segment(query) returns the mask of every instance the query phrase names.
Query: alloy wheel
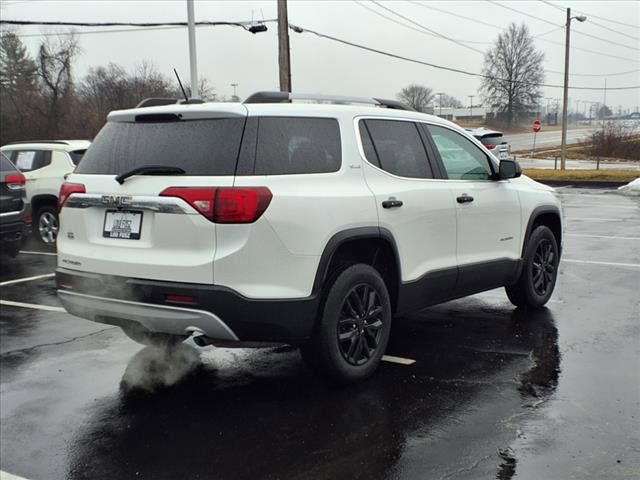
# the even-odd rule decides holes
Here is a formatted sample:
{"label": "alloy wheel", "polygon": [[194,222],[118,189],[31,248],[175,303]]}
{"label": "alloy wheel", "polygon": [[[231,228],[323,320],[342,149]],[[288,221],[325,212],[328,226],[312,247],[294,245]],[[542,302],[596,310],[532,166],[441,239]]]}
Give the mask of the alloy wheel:
{"label": "alloy wheel", "polygon": [[532,281],[534,290],[538,295],[543,296],[547,294],[553,283],[556,269],[556,257],[552,243],[547,239],[542,239],[538,244],[532,262]]}
{"label": "alloy wheel", "polygon": [[337,334],[340,352],[349,364],[357,366],[364,365],[373,357],[377,350],[381,339],[384,315],[384,309],[377,291],[370,284],[359,284],[350,290],[345,297],[341,308]]}
{"label": "alloy wheel", "polygon": [[38,225],[39,234],[42,242],[49,245],[55,243],[58,231],[58,221],[56,217],[53,213],[46,211],[39,216]]}

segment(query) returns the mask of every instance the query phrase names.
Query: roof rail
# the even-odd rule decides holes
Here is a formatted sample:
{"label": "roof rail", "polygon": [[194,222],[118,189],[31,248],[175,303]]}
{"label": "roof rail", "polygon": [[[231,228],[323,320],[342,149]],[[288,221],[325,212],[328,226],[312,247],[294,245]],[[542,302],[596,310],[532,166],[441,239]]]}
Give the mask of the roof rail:
{"label": "roof rail", "polygon": [[135,108],[142,108],[147,107],[168,105],[175,104],[201,104],[206,102],[200,99],[191,98],[187,100],[174,98],[147,98],[138,103]]}
{"label": "roof rail", "polygon": [[16,141],[7,143],[6,145],[31,144],[38,143],[55,144],[70,145],[67,141],[55,140],[29,140],[27,141]]}
{"label": "roof rail", "polygon": [[244,102],[245,104],[266,103],[289,103],[295,100],[306,100],[315,101],[319,103],[346,104],[352,104],[356,103],[373,105],[393,109],[406,110],[413,111],[414,109],[401,102],[393,100],[387,100],[378,98],[362,97],[338,96],[318,94],[308,94],[273,91],[261,91],[250,95]]}

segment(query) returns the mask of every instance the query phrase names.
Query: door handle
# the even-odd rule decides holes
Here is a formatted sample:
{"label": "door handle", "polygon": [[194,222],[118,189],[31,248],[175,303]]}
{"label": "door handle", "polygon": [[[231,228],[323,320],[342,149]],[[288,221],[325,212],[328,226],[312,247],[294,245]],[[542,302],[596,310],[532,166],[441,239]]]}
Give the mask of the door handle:
{"label": "door handle", "polygon": [[464,203],[468,203],[473,202],[474,198],[473,197],[466,194],[461,194],[463,195],[459,196],[456,198],[457,202],[462,204]]}
{"label": "door handle", "polygon": [[386,209],[393,208],[401,207],[403,204],[403,202],[392,197],[392,198],[389,199],[382,202],[382,207]]}

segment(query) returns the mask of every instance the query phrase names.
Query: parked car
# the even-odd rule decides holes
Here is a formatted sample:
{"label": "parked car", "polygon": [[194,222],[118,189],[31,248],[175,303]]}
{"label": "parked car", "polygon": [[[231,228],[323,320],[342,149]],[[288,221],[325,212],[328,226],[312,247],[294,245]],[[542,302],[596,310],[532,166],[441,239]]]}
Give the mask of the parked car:
{"label": "parked car", "polygon": [[474,129],[465,129],[468,131],[477,139],[500,160],[512,158],[511,147],[504,137],[502,132],[491,130],[484,128],[476,128]]}
{"label": "parked car", "polygon": [[30,206],[25,194],[25,177],[4,154],[0,153],[0,240],[2,253],[12,257],[16,257],[31,232],[31,223]]}
{"label": "parked car", "polygon": [[58,193],[66,175],[71,173],[82,157],[91,142],[84,140],[61,140],[57,141],[40,141],[14,142],[1,147],[0,149],[26,177],[26,192],[27,198],[31,205],[36,227],[36,234],[38,238],[44,245],[51,246],[55,245],[58,229]]}
{"label": "parked car", "polygon": [[385,350],[394,316],[452,299],[503,286],[514,305],[535,308],[546,304],[554,289],[562,243],[561,205],[553,190],[524,176],[514,160],[497,161],[472,135],[448,121],[406,109],[396,101],[261,92],[250,97],[243,103],[171,104],[112,112],[75,172],[70,175],[60,191],[61,219],[56,277],[59,298],[68,312],[86,319],[119,326],[131,338],[142,343],[174,342],[192,336],[197,345],[253,346],[267,342],[299,345],[305,361],[338,382],[360,382],[375,371]]}

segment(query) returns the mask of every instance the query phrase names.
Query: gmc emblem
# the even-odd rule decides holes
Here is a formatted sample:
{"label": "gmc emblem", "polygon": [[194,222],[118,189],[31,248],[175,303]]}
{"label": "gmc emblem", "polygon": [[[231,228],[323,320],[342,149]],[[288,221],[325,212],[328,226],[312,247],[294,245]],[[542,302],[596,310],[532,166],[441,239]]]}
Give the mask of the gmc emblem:
{"label": "gmc emblem", "polygon": [[101,198],[102,203],[107,206],[120,208],[131,203],[133,197],[129,196],[121,196],[103,195]]}

